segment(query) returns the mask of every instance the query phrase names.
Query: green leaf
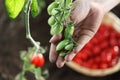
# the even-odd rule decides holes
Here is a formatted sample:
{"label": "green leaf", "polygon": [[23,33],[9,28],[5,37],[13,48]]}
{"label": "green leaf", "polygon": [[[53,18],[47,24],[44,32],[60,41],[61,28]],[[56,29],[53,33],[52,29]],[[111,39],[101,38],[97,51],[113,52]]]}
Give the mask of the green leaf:
{"label": "green leaf", "polygon": [[30,53],[29,55],[27,51],[20,51],[20,58],[23,60],[25,64],[28,63],[29,63],[29,59],[31,55]]}
{"label": "green leaf", "polygon": [[38,79],[41,77],[42,73],[41,74],[41,69],[40,68],[36,68],[35,71],[35,78]]}
{"label": "green leaf", "polygon": [[48,69],[45,69],[42,74],[44,77],[44,78],[48,78],[49,77],[49,73]]}
{"label": "green leaf", "polygon": [[38,15],[40,11],[37,0],[32,0],[31,9],[32,16],[34,17],[38,16]]}
{"label": "green leaf", "polygon": [[35,70],[35,65],[32,65],[32,63],[29,67],[29,71],[31,71]]}
{"label": "green leaf", "polygon": [[63,30],[63,25],[59,24],[55,23],[57,24],[54,24],[51,28],[51,32],[50,30],[51,35],[60,34]]}
{"label": "green leaf", "polygon": [[25,71],[29,70],[30,64],[31,66],[30,62],[26,56],[25,58],[27,59],[25,59],[23,64],[23,68]]}
{"label": "green leaf", "polygon": [[24,6],[25,0],[5,0],[5,4],[7,12],[10,18],[15,19],[19,14]]}
{"label": "green leaf", "polygon": [[23,60],[25,60],[26,54],[28,52],[24,51],[21,51],[20,54],[20,58]]}
{"label": "green leaf", "polygon": [[16,75],[14,80],[28,80],[23,76],[25,75],[23,75],[20,73]]}

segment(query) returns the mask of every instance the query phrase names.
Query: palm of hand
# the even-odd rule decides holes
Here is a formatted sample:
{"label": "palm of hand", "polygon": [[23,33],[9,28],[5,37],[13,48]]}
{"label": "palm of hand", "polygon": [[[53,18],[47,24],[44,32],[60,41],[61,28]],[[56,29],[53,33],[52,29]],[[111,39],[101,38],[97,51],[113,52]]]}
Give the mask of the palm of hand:
{"label": "palm of hand", "polygon": [[51,38],[50,42],[51,44],[49,58],[51,62],[55,62],[56,60],[56,63],[57,67],[61,68],[64,64],[67,61],[71,61],[78,51],[80,51],[84,46],[94,35],[97,31],[102,20],[103,16],[104,15],[102,10],[100,6],[96,3],[92,2],[85,2],[88,0],[77,0],[73,3],[72,8],[71,16],[70,17],[72,21],[73,21],[75,25],[75,29],[73,37],[74,39],[78,44],[78,46],[74,48],[71,52],[72,53],[70,53],[63,58],[59,56],[58,57],[59,53],[56,50],[56,46],[61,39],[62,37],[61,33],[60,35],[55,35]]}

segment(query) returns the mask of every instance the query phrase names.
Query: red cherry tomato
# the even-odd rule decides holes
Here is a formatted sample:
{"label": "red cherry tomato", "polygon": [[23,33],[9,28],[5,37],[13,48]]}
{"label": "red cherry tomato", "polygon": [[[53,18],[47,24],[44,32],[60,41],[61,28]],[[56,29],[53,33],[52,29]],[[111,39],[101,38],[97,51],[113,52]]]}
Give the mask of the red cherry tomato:
{"label": "red cherry tomato", "polygon": [[41,54],[35,54],[32,59],[31,62],[31,64],[35,65],[37,67],[42,67],[43,66],[45,61],[43,55]]}
{"label": "red cherry tomato", "polygon": [[111,48],[112,56],[112,58],[114,58],[118,56],[119,56],[119,47],[117,46],[115,46]]}
{"label": "red cherry tomato", "polygon": [[118,59],[119,58],[114,58],[116,59],[113,59],[108,63],[110,68],[111,67],[112,67],[117,63]]}
{"label": "red cherry tomato", "polygon": [[101,57],[98,56],[94,58],[95,63],[98,64],[101,62]]}
{"label": "red cherry tomato", "polygon": [[81,53],[80,58],[83,60],[87,60],[88,59],[88,55],[85,53]]}
{"label": "red cherry tomato", "polygon": [[99,65],[100,69],[106,69],[108,67],[107,63],[102,63]]}
{"label": "red cherry tomato", "polygon": [[99,46],[94,46],[93,50],[92,51],[95,56],[98,55],[99,55],[99,54],[101,50]]}
{"label": "red cherry tomato", "polygon": [[98,67],[98,65],[96,64],[94,64],[90,67],[93,69],[97,69]]}

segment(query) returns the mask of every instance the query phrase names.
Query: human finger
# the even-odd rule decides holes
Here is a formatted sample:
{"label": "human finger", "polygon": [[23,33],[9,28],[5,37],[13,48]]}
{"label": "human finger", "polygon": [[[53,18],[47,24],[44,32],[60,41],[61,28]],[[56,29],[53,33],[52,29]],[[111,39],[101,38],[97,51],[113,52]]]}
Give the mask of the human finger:
{"label": "human finger", "polygon": [[50,49],[49,58],[50,62],[52,62],[52,63],[56,61],[58,54],[57,56],[56,45],[57,44],[51,43]]}
{"label": "human finger", "polygon": [[53,35],[53,36],[50,40],[49,42],[52,43],[56,43],[60,41],[62,37],[62,34],[57,34],[59,35]]}
{"label": "human finger", "polygon": [[57,67],[60,68],[64,66],[65,62],[64,58],[63,58],[59,56],[58,57],[56,63]]}

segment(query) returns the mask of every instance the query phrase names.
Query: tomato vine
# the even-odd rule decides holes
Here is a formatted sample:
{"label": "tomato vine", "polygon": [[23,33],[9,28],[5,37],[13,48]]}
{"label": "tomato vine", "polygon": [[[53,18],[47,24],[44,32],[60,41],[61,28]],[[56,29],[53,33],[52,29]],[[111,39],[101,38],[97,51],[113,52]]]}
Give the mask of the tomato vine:
{"label": "tomato vine", "polygon": [[76,45],[76,43],[73,38],[74,29],[74,25],[72,21],[71,21],[69,17],[70,17],[71,9],[73,0],[56,0],[49,5],[47,10],[49,15],[50,15],[50,18],[48,19],[48,23],[51,27],[50,33],[52,34],[50,35],[55,35],[62,34],[63,36],[63,38],[61,42],[59,42],[56,48],[57,49],[55,50],[60,52],[60,56],[63,57],[69,53]]}
{"label": "tomato vine", "polygon": [[[15,19],[21,12],[24,11],[24,16],[25,16],[26,38],[30,40],[31,43],[33,44],[33,47],[29,48],[27,51],[23,51],[21,52],[21,58],[23,60],[23,67],[22,67],[22,71],[16,77],[15,80],[28,80],[25,78],[25,74],[26,72],[31,72],[35,74],[35,77],[36,79],[44,80],[45,76],[42,76],[42,74],[46,75],[45,74],[48,74],[48,73],[46,73],[44,74],[44,72],[42,73],[41,68],[43,65],[44,64],[44,57],[41,57],[39,55],[42,55],[42,53],[45,53],[45,49],[42,47],[40,46],[40,42],[36,41],[32,38],[32,36],[31,36],[31,32],[30,32],[30,22],[29,22],[30,13],[32,14],[32,17],[35,17],[38,16],[42,9],[45,6],[45,3],[44,0],[5,0],[5,6],[6,6],[6,8],[8,15],[11,19]],[[36,57],[33,57],[34,55],[36,55]],[[41,61],[41,64],[39,63]],[[37,62],[36,61],[37,60]],[[38,61],[38,60],[40,60]]]}

